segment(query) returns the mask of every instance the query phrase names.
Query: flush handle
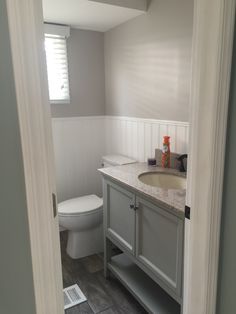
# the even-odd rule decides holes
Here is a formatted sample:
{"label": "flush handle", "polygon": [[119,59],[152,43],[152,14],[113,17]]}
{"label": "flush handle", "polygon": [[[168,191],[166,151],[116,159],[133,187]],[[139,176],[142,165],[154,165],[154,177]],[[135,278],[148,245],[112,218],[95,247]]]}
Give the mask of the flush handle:
{"label": "flush handle", "polygon": [[52,197],[53,209],[53,213],[54,219],[57,215],[57,203],[56,194],[54,193],[52,193]]}

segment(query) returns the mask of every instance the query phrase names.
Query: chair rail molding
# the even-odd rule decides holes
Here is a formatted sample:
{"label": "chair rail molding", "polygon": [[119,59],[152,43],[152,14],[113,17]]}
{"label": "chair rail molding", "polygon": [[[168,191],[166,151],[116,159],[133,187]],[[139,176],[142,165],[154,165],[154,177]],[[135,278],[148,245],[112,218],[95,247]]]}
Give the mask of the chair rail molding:
{"label": "chair rail molding", "polygon": [[190,136],[190,156],[188,165],[187,200],[187,205],[191,207],[191,221],[186,220],[185,245],[184,291],[183,314],[214,314],[216,310],[217,283],[220,233],[221,209],[223,184],[224,162],[229,94],[231,65],[235,12],[235,0],[197,0],[194,7],[194,28],[192,58],[192,76],[190,101],[191,105]]}

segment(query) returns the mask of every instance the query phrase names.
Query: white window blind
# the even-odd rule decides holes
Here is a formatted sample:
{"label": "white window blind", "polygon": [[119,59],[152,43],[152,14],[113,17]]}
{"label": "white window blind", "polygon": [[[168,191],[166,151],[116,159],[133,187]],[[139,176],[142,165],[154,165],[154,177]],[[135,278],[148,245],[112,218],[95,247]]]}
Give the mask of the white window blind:
{"label": "white window blind", "polygon": [[69,103],[70,98],[69,91],[68,67],[67,54],[66,38],[64,36],[49,34],[45,34],[45,43],[46,57],[48,78],[49,90],[49,95],[51,103]]}

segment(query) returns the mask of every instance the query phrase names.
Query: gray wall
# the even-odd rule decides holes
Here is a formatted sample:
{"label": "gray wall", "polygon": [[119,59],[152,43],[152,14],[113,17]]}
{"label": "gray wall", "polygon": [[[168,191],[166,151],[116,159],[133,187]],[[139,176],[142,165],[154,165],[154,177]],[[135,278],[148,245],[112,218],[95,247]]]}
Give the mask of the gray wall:
{"label": "gray wall", "polygon": [[217,314],[232,314],[236,312],[236,31],[235,33],[234,52],[232,73],[231,84],[230,103],[228,123],[228,133],[226,155],[225,171],[224,192],[222,211],[222,224],[221,237],[220,260],[218,290],[218,295]]}
{"label": "gray wall", "polygon": [[1,176],[0,191],[0,245],[1,249],[0,258],[0,313],[13,314],[33,314],[36,312],[34,302],[32,269],[29,234],[27,216],[26,197],[21,146],[19,131],[14,82],[13,76],[7,19],[5,0],[0,0],[0,7],[0,83],[0,141],[1,145],[0,162],[0,172]]}
{"label": "gray wall", "polygon": [[89,31],[85,30],[71,29],[71,35],[68,40],[67,46],[68,52],[70,95],[71,100],[70,104],[51,104],[52,117],[65,117],[80,116],[101,115],[105,115],[105,92],[104,61],[104,34],[100,32]]}
{"label": "gray wall", "polygon": [[188,121],[189,101],[190,67],[193,14],[193,0],[153,0],[147,13],[109,31],[105,35],[105,65],[106,87],[106,113],[109,115],[120,115],[147,118],[168,119],[173,120]]}

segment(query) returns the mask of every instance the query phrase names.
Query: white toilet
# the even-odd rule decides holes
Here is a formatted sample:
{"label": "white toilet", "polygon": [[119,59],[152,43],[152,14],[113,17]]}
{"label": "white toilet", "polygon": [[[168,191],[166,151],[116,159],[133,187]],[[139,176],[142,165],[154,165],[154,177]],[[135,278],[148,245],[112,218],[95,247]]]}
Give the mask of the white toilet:
{"label": "white toilet", "polygon": [[[60,228],[68,230],[67,252],[70,257],[75,259],[80,258],[101,252],[103,251],[103,199],[95,195],[87,195],[67,200],[58,204],[58,215]],[[102,163],[103,167],[116,166],[135,162],[135,160],[119,155],[109,155],[102,158]]]}
{"label": "white toilet", "polygon": [[95,195],[89,195],[71,199],[63,202],[58,205],[59,225],[68,230],[67,252],[70,257],[75,259],[80,258],[94,254],[103,251],[103,239],[102,234],[103,230],[102,226],[103,216],[103,200]]}

